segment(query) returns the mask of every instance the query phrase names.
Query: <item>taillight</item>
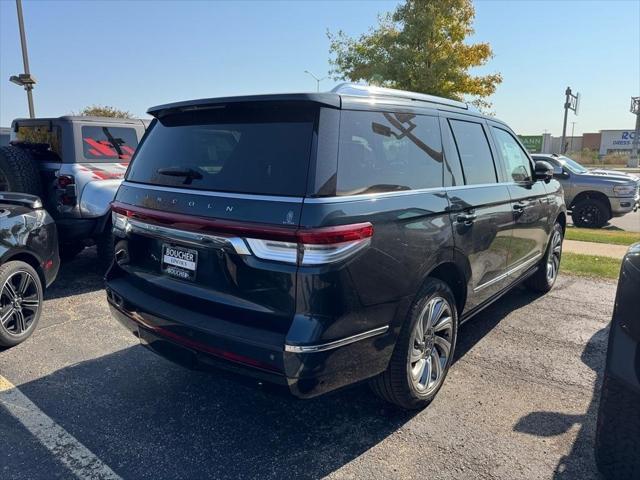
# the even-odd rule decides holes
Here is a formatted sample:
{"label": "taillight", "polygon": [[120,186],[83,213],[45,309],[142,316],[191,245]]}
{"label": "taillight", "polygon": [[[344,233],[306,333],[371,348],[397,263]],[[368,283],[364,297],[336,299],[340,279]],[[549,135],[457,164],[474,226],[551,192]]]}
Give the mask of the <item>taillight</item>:
{"label": "taillight", "polygon": [[62,189],[66,189],[66,187],[70,185],[75,184],[75,180],[73,176],[69,175],[61,175],[57,177],[57,179],[58,187]]}
{"label": "taillight", "polygon": [[[205,233],[247,244],[252,254],[261,259],[301,265],[319,265],[341,261],[369,245],[374,231],[373,226],[370,222],[308,229],[298,229],[197,217],[154,210],[120,203],[116,201],[112,203],[112,223],[114,228],[125,234],[130,230],[129,225],[130,219],[145,222],[149,221],[167,228],[196,233]],[[238,245],[233,241],[229,241],[229,245]],[[249,254],[246,248],[243,254]]]}
{"label": "taillight", "polygon": [[314,229],[300,229],[294,232],[294,241],[280,241],[248,237],[246,240],[254,254],[259,258],[303,265],[318,265],[335,262],[345,259],[368,245],[373,234],[373,226],[369,222],[356,224]]}
{"label": "taillight", "polygon": [[59,201],[62,205],[71,206],[75,205],[77,201],[76,187],[75,182],[75,178],[71,175],[59,175],[57,178],[57,182],[59,194]]}

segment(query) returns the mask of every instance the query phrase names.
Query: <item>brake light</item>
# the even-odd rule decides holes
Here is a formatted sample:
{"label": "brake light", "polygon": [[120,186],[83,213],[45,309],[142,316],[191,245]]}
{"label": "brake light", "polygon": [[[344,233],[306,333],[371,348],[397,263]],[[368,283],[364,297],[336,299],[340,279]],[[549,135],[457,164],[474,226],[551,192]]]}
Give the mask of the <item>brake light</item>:
{"label": "brake light", "polygon": [[301,265],[319,265],[343,260],[369,245],[374,232],[373,226],[370,222],[309,229],[299,228],[290,228],[198,217],[161,211],[125,204],[116,201],[112,204],[112,223],[115,228],[125,234],[129,231],[129,218],[195,233],[210,233],[220,236],[233,237],[248,245],[251,252],[257,257],[263,259]]}
{"label": "brake light", "polygon": [[368,245],[373,234],[373,225],[368,223],[363,223],[313,229],[299,229],[295,231],[293,241],[281,241],[249,237],[246,240],[254,254],[259,258],[303,265],[318,265],[335,262],[345,259]]}
{"label": "brake light", "polygon": [[69,175],[61,175],[57,177],[58,188],[65,189],[70,185],[75,184],[75,180],[73,176]]}
{"label": "brake light", "polygon": [[57,178],[57,182],[59,193],[59,201],[62,205],[71,206],[75,205],[77,200],[76,187],[75,182],[75,178],[71,175],[59,175]]}

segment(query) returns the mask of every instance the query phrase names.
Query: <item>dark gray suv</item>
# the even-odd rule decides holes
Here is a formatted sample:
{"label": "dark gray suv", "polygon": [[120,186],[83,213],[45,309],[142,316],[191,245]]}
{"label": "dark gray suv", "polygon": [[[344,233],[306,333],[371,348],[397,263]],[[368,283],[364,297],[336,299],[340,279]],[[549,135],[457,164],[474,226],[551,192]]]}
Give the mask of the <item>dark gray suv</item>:
{"label": "dark gray suv", "polygon": [[566,216],[562,190],[547,162],[534,163],[506,124],[470,111],[466,104],[423,94],[344,84],[329,93],[268,95],[197,100],[154,107],[148,111],[155,118],[135,155],[112,207],[117,259],[107,275],[107,296],[113,315],[154,351],[187,366],[211,366],[248,377],[281,385],[298,397],[308,398],[369,378],[379,396],[404,408],[423,408],[435,397],[452,362],[459,325],[523,280],[542,293],[553,287],[559,267]]}

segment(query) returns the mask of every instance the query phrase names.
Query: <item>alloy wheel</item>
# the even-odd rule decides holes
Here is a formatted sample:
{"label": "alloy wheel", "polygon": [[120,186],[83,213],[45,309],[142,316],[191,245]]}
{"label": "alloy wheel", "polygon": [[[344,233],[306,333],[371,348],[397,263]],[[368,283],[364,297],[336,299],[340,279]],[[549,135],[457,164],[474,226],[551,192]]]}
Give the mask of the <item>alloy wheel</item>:
{"label": "alloy wheel", "polygon": [[597,206],[593,205],[587,205],[581,210],[580,215],[580,219],[584,225],[588,226],[599,225],[601,218],[601,214],[600,210]]}
{"label": "alloy wheel", "polygon": [[18,336],[23,334],[29,330],[35,319],[41,302],[39,294],[38,285],[33,277],[29,272],[22,270],[18,270],[8,277],[0,291],[0,323],[9,334]]}
{"label": "alloy wheel", "polygon": [[558,230],[554,230],[554,233],[550,244],[548,256],[547,261],[546,273],[547,279],[550,283],[554,282],[558,272],[560,264],[561,253],[562,249],[562,234]]}
{"label": "alloy wheel", "polygon": [[439,297],[434,297],[425,305],[415,326],[412,336],[412,349],[410,355],[410,374],[411,380],[416,390],[422,394],[429,394],[437,389],[442,382],[444,378],[451,353],[453,337],[453,323],[452,308],[446,299]]}

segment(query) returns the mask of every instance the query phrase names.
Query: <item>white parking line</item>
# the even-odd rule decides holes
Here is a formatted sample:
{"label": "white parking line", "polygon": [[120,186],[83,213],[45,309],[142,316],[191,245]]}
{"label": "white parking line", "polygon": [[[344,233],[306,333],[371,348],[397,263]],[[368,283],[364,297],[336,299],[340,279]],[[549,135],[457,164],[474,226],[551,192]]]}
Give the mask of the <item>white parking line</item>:
{"label": "white parking line", "polygon": [[9,381],[0,374],[0,405],[19,421],[61,462],[80,479],[95,480],[122,480],[119,476],[69,433],[44,413]]}

